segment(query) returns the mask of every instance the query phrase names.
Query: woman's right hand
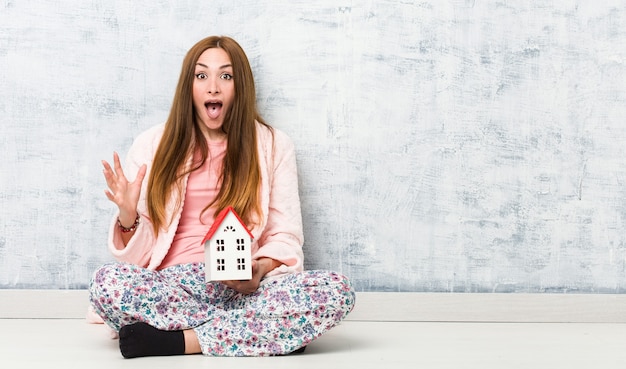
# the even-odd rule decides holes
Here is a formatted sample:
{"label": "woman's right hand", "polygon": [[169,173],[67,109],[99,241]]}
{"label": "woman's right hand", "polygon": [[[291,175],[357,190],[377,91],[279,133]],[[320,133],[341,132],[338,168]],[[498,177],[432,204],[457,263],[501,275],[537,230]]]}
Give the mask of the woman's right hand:
{"label": "woman's right hand", "polygon": [[114,151],[113,160],[113,168],[107,161],[103,160],[102,163],[104,167],[103,173],[109,189],[105,191],[107,198],[118,206],[120,212],[119,219],[121,224],[125,226],[131,226],[134,222],[137,215],[137,206],[141,190],[142,183],[146,173],[147,167],[145,164],[140,167],[135,179],[133,182],[129,182],[123,172],[118,154]]}

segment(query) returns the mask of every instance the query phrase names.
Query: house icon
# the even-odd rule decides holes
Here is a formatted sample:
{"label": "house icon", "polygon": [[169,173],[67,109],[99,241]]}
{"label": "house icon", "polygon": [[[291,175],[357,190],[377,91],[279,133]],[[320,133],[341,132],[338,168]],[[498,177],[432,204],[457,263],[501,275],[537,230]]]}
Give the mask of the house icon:
{"label": "house icon", "polygon": [[252,278],[251,247],[253,236],[232,207],[228,207],[219,213],[213,224],[210,228],[203,241],[205,253],[205,267],[206,281],[233,280],[248,280]]}

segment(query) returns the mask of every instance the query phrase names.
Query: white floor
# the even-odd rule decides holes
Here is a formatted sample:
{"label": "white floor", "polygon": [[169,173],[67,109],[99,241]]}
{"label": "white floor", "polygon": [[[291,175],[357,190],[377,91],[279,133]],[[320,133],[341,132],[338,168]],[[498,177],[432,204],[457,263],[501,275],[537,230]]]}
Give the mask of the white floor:
{"label": "white floor", "polygon": [[612,323],[464,323],[347,321],[310,345],[304,354],[282,357],[252,358],[220,358],[197,355],[191,356],[123,359],[119,353],[116,341],[109,338],[102,326],[86,324],[82,319],[0,319],[0,368],[94,368],[169,368],[247,368],[297,369],[370,368],[382,369],[395,368],[496,368],[500,369],[523,368],[626,368],[626,324]]}

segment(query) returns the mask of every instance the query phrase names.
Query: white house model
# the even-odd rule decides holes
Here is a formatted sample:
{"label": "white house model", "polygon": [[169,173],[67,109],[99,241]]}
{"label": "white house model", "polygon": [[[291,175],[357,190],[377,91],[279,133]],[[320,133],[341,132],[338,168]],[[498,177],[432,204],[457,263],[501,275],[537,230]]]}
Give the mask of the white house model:
{"label": "white house model", "polygon": [[205,272],[207,281],[232,280],[248,280],[252,278],[251,257],[251,247],[253,236],[231,206],[219,213],[213,224],[209,230],[203,241],[205,253]]}

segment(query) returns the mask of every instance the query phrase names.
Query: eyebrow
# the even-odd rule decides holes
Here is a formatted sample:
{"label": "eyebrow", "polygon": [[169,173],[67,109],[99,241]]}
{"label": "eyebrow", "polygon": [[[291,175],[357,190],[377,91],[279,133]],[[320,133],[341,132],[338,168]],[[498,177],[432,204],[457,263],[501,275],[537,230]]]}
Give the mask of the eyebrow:
{"label": "eyebrow", "polygon": [[[229,67],[233,67],[232,66],[231,64],[226,64],[221,66],[217,69],[224,69]],[[201,66],[208,69],[210,68],[206,65],[198,62],[197,64],[196,62],[196,66]]]}

